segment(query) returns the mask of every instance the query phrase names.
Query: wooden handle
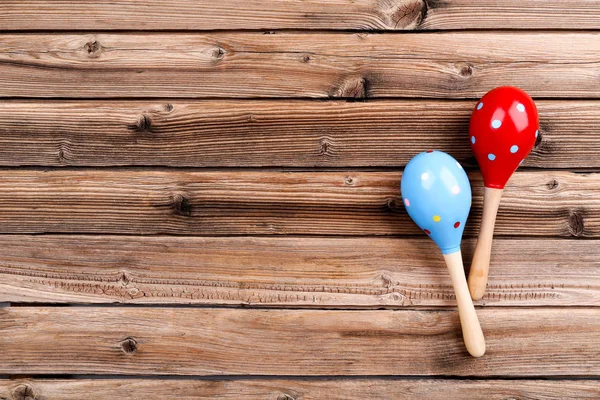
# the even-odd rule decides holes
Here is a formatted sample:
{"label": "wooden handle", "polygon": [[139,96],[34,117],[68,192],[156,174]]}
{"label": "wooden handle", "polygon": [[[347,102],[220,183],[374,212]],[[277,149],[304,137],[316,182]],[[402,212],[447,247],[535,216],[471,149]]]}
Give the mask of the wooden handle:
{"label": "wooden handle", "polygon": [[503,189],[495,189],[486,187],[484,191],[484,200],[482,220],[476,247],[472,261],[468,279],[468,285],[472,300],[480,300],[484,295],[487,284],[494,228],[497,214]]}
{"label": "wooden handle", "polygon": [[475,309],[470,296],[464,271],[461,252],[460,251],[453,253],[444,255],[445,260],[448,267],[456,296],[459,315],[460,317],[464,343],[469,353],[474,357],[480,357],[484,354],[486,349],[485,340]]}

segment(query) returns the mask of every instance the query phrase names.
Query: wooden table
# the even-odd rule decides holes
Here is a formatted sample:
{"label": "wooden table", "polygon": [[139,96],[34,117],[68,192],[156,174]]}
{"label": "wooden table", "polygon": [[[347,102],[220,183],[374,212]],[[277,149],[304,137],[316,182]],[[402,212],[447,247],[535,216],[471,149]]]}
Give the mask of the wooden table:
{"label": "wooden table", "polygon": [[[600,1],[444,0],[119,0],[2,0],[0,7],[0,399],[280,399],[600,399]],[[476,307],[487,339],[487,354],[479,360],[469,357],[463,346],[450,280],[438,250],[408,218],[398,191],[403,167],[414,154],[432,147],[451,153],[468,169],[475,196],[462,250],[469,264],[482,209],[482,181],[467,141],[468,118],[477,98],[494,86],[517,85],[533,95],[540,110],[541,135],[532,154],[509,182],[499,211],[488,292]]]}

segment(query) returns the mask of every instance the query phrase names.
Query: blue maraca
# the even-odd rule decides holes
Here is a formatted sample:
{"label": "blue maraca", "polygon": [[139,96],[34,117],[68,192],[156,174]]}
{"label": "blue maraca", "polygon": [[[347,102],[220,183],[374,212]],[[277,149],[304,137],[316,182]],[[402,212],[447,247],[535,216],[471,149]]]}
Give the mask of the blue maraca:
{"label": "blue maraca", "polygon": [[481,357],[485,352],[485,341],[469,292],[465,276],[460,247],[462,236],[471,205],[471,187],[467,176],[460,164],[452,157],[444,152],[428,151],[417,155],[410,160],[403,174],[401,184],[401,193],[406,210],[415,223],[434,240],[441,250],[449,270],[456,296],[465,345],[470,354],[475,357]]}

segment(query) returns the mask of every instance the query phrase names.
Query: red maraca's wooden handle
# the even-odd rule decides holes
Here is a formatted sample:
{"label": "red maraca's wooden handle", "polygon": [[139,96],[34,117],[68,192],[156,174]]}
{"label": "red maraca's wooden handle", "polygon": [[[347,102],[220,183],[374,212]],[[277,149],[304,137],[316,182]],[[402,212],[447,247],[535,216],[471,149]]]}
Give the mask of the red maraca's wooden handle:
{"label": "red maraca's wooden handle", "polygon": [[472,300],[479,300],[483,297],[487,285],[493,235],[496,217],[502,195],[503,189],[486,188],[484,190],[483,215],[476,248],[474,253],[468,278],[468,285]]}
{"label": "red maraca's wooden handle", "polygon": [[462,329],[464,343],[469,353],[474,357],[482,357],[486,349],[485,339],[474,307],[470,297],[463,266],[461,251],[453,253],[444,255],[445,260],[448,268],[456,296],[457,303]]}

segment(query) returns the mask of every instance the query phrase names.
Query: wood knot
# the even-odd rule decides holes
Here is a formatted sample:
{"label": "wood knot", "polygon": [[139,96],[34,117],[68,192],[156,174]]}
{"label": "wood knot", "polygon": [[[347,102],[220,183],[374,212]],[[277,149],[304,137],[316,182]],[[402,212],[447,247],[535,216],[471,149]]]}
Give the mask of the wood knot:
{"label": "wood knot", "polygon": [[542,135],[543,137],[541,130],[538,130],[538,135],[537,135],[535,143],[533,149],[538,149],[542,143]]}
{"label": "wood knot", "polygon": [[322,156],[331,156],[333,153],[333,142],[330,138],[326,137],[324,137],[319,140],[318,154]]}
{"label": "wood knot", "polygon": [[559,186],[559,182],[555,179],[551,179],[547,184],[548,189],[551,190],[555,189]]}
{"label": "wood knot", "polygon": [[12,394],[12,400],[37,400],[38,397],[34,390],[30,385],[26,384],[21,384],[13,389]]}
{"label": "wood knot", "polygon": [[138,349],[138,342],[134,339],[130,337],[127,338],[120,342],[120,345],[122,350],[125,354],[132,355],[136,353]]}
{"label": "wood knot", "polygon": [[428,11],[427,2],[424,0],[402,0],[400,1],[388,1],[391,6],[389,10],[390,25],[395,29],[410,30],[418,28],[422,23],[426,17]]}
{"label": "wood knot", "polygon": [[385,206],[386,210],[394,212],[398,210],[398,206],[397,202],[395,198],[389,198],[391,199],[387,199],[386,202]]}
{"label": "wood knot", "polygon": [[127,286],[131,281],[129,274],[125,271],[121,271],[119,277],[118,282],[123,286]]}
{"label": "wood knot", "polygon": [[355,179],[353,177],[347,176],[349,177],[345,177],[344,182],[345,185],[352,186],[355,184]]}
{"label": "wood knot", "polygon": [[94,58],[95,58],[99,57],[101,50],[101,46],[97,40],[92,40],[88,42],[84,45],[84,49],[87,53],[89,57]]}
{"label": "wood knot", "polygon": [[163,106],[164,111],[167,112],[172,112],[174,108],[174,106],[170,103],[165,103]]}
{"label": "wood knot", "polygon": [[351,77],[353,78],[346,79],[340,83],[335,85],[329,93],[329,98],[365,99],[371,97],[371,83],[369,79],[365,77]]}
{"label": "wood knot", "polygon": [[223,59],[225,55],[225,51],[222,47],[218,46],[213,50],[212,55],[214,59],[219,60]]}
{"label": "wood knot", "polygon": [[304,63],[308,63],[311,59],[310,55],[304,55],[302,59],[302,60]]}
{"label": "wood knot", "polygon": [[467,63],[458,63],[457,66],[459,73],[460,76],[464,78],[470,78],[473,74],[473,67],[471,64]]}
{"label": "wood knot", "polygon": [[147,114],[143,114],[135,123],[128,126],[129,129],[134,131],[148,133],[152,132],[152,119]]}
{"label": "wood knot", "polygon": [[568,220],[568,224],[569,232],[572,236],[579,237],[583,235],[584,231],[584,219],[581,211],[575,210],[577,211],[572,211],[569,215]]}
{"label": "wood knot", "polygon": [[192,206],[189,201],[188,198],[180,194],[176,194],[173,198],[173,206],[176,214],[184,216],[192,216]]}
{"label": "wood knot", "polygon": [[296,400],[296,398],[290,395],[286,394],[282,394],[277,397],[277,400]]}

